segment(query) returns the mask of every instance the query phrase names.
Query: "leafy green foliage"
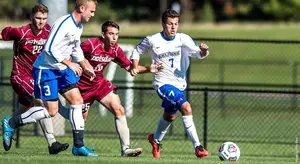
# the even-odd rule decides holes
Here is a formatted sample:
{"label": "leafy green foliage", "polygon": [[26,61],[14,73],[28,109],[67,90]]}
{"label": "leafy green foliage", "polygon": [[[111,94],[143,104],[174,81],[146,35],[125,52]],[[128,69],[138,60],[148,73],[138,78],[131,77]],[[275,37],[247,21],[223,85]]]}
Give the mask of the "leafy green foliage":
{"label": "leafy green foliage", "polygon": [[242,18],[246,18],[255,17],[252,19],[257,20],[274,20],[293,21],[300,20],[300,1],[298,0],[263,0],[265,1],[257,0],[242,0],[244,1],[238,0],[240,1],[233,1],[236,8],[237,8],[238,14],[245,16]]}
{"label": "leafy green foliage", "polygon": [[[228,19],[233,19],[241,21],[244,20],[262,20],[285,21],[296,21],[300,20],[300,1],[298,0],[231,0],[232,4],[233,15],[222,15],[226,21]],[[148,20],[155,20],[159,19],[159,4],[158,0],[153,1],[137,0],[124,1],[110,0],[98,0],[97,11],[95,15],[95,20],[100,21],[109,20],[131,20],[135,21],[147,19]],[[31,7],[39,1],[35,0],[27,0],[23,1],[19,0],[4,0],[0,2],[0,18],[12,18],[21,20],[29,18]],[[215,4],[206,2],[199,4],[194,0],[195,5],[193,7],[196,12],[192,13],[196,21],[211,21],[213,18],[218,17],[218,14],[225,14],[221,10],[225,10],[225,4],[223,1],[219,1],[219,8],[215,11],[211,11]],[[73,11],[75,0],[68,0],[68,7],[69,11]],[[168,2],[168,8],[171,2]],[[199,17],[203,17],[200,20]]]}
{"label": "leafy green foliage", "polygon": [[283,0],[270,0],[262,3],[261,8],[262,6],[262,11],[263,11],[267,14],[269,14],[273,16],[277,19],[282,20],[299,20],[300,18],[300,1],[298,0],[287,0],[289,1]]}

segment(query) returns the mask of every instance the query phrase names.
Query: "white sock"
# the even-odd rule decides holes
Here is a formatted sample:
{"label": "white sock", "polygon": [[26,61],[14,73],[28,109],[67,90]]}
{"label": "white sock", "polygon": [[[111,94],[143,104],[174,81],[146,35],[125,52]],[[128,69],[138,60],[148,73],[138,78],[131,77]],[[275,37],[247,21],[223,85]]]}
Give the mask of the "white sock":
{"label": "white sock", "polygon": [[44,118],[46,119],[39,120],[39,123],[43,132],[44,136],[45,137],[47,141],[49,146],[53,145],[51,144],[57,141],[56,140],[54,136],[53,126],[52,119],[50,118]]}
{"label": "white sock", "polygon": [[84,121],[82,113],[82,109],[83,105],[82,104],[80,105],[70,105],[70,107],[69,112],[70,110],[69,116],[69,120],[71,124],[73,130],[84,130]]}
{"label": "white sock", "polygon": [[159,121],[158,124],[158,126],[155,132],[153,138],[154,136],[154,140],[158,143],[163,140],[164,137],[167,132],[168,129],[172,123],[173,122],[169,122],[164,119],[163,116],[162,116]]}
{"label": "white sock", "polygon": [[130,142],[130,136],[129,129],[127,123],[126,117],[125,115],[123,116],[116,116],[115,118],[115,122],[116,130],[119,136],[121,148],[122,151],[127,150],[125,149],[129,148]]}
{"label": "white sock", "polygon": [[40,120],[46,118],[50,118],[50,116],[48,112],[45,107],[41,106],[35,106],[29,109],[29,110],[22,114],[21,115],[21,119],[23,124],[35,123]]}
{"label": "white sock", "polygon": [[199,137],[198,137],[197,133],[193,120],[193,116],[191,115],[189,116],[182,116],[182,122],[185,130],[188,136],[191,140],[194,147],[195,148],[200,145]]}

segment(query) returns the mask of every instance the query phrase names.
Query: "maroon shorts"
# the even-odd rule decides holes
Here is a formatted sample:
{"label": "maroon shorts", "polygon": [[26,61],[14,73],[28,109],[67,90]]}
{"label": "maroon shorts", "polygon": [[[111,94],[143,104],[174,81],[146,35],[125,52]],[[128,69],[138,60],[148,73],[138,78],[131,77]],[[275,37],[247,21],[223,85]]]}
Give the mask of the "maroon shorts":
{"label": "maroon shorts", "polygon": [[[99,102],[107,95],[115,89],[116,89],[116,86],[115,86],[109,81],[105,79],[101,79],[97,84],[98,85],[89,86],[85,86],[81,83],[78,83],[78,86],[81,93],[82,97],[84,101],[85,106],[88,108],[93,104],[95,100]],[[88,110],[87,108],[86,110]]]}
{"label": "maroon shorts", "polygon": [[19,103],[25,106],[32,106],[33,95],[34,89],[33,78],[29,76],[22,77],[15,75],[13,77],[12,75],[10,79],[13,90],[18,94],[18,97]]}

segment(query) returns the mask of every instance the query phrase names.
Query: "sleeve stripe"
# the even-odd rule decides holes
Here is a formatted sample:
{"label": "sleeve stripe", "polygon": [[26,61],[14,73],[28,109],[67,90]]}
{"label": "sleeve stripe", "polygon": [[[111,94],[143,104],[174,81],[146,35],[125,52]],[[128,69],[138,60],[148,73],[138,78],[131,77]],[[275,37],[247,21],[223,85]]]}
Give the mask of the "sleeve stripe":
{"label": "sleeve stripe", "polygon": [[54,56],[52,52],[51,53],[51,48],[55,38],[62,25],[65,21],[71,17],[70,15],[64,19],[60,24],[55,33],[51,40],[50,45],[48,51],[53,58],[54,58],[56,62],[59,62]]}

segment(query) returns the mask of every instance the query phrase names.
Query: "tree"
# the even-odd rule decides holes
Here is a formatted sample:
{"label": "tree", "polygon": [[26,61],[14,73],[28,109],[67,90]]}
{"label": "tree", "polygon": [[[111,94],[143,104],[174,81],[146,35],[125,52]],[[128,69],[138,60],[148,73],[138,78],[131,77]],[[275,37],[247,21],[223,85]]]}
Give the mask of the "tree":
{"label": "tree", "polygon": [[192,2],[193,4],[192,0],[180,0],[181,8],[181,15],[182,19],[180,19],[184,22],[192,22],[193,20],[193,14],[192,10],[193,12]]}

